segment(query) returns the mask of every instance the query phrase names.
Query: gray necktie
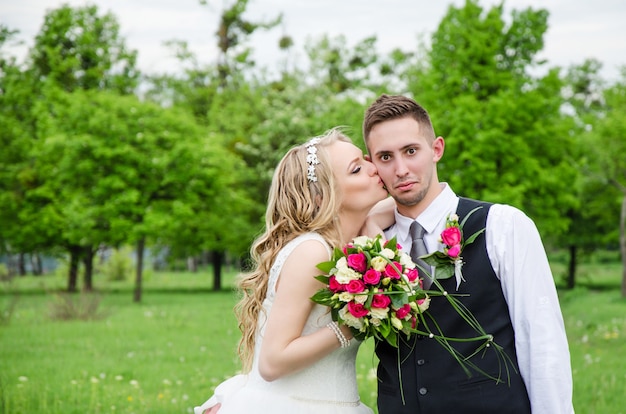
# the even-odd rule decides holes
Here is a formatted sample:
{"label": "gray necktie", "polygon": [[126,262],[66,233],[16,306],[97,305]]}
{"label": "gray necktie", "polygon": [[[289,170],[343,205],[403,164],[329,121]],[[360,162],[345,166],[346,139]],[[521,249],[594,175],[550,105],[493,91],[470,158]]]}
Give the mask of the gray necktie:
{"label": "gray necktie", "polygon": [[[412,240],[410,255],[413,261],[430,273],[430,266],[418,257],[429,254],[428,253],[423,237],[426,230],[415,220],[410,227],[410,233]],[[420,267],[418,268],[421,278],[423,278],[424,285],[424,289],[428,289],[433,281],[430,278],[424,274]]]}

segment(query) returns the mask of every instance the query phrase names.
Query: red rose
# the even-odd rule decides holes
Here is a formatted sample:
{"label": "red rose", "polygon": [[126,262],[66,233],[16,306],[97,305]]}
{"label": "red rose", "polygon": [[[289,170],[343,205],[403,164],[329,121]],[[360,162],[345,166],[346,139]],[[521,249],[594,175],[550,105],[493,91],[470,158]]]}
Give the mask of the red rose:
{"label": "red rose", "polygon": [[362,253],[356,254],[351,254],[347,256],[347,262],[348,266],[360,273],[362,273],[366,270],[367,264],[367,260],[366,256]]}
{"label": "red rose", "polygon": [[335,276],[334,275],[329,278],[329,288],[331,291],[335,293],[340,292],[345,290],[345,286],[337,281]]}
{"label": "red rose", "polygon": [[363,317],[367,315],[369,311],[361,304],[353,301],[348,303],[348,310],[354,317],[359,318]]}
{"label": "red rose", "polygon": [[375,294],[377,295],[373,295],[372,302],[371,306],[374,308],[385,308],[389,306],[391,302],[391,300],[388,295],[382,294]]}
{"label": "red rose", "polygon": [[346,287],[346,291],[350,293],[360,293],[364,291],[365,289],[365,284],[363,281],[359,280],[352,280],[344,287]]}
{"label": "red rose", "polygon": [[348,244],[346,244],[342,249],[342,250],[345,256],[346,255],[348,254],[347,252],[348,248],[353,248],[354,246],[350,243]]}
{"label": "red rose", "polygon": [[407,277],[410,282],[413,282],[418,278],[419,274],[417,268],[412,268],[414,269],[409,269],[407,273]]}
{"label": "red rose", "polygon": [[385,267],[384,274],[389,277],[393,279],[400,279],[403,270],[401,264],[397,262],[391,262],[393,263],[389,264]]}
{"label": "red rose", "polygon": [[411,309],[410,305],[408,304],[406,304],[401,308],[396,311],[396,315],[399,319],[403,319],[410,313]]}
{"label": "red rose", "polygon": [[364,282],[371,285],[377,285],[380,281],[381,275],[382,274],[374,269],[368,269],[363,276],[363,278]]}
{"label": "red rose", "polygon": [[441,234],[441,238],[444,244],[448,246],[454,246],[460,244],[461,240],[461,233],[458,227],[447,227]]}
{"label": "red rose", "polygon": [[461,246],[458,244],[456,244],[448,249],[447,252],[447,253],[450,257],[454,258],[458,257],[461,251]]}

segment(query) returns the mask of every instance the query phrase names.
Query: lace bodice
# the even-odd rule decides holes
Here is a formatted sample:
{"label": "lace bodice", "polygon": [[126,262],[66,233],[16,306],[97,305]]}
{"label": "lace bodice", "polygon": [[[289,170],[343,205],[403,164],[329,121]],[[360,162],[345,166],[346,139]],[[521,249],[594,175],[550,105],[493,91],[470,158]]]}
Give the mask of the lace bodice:
{"label": "lace bodice", "polygon": [[[271,311],[275,296],[275,289],[282,267],[289,256],[300,243],[309,240],[317,240],[327,248],[330,256],[331,249],[321,236],[315,233],[307,233],[297,237],[286,245],[279,253],[271,269],[266,298],[263,304],[265,316],[262,311],[259,321],[254,360],[250,380],[255,386],[272,388],[272,391],[277,391],[296,399],[328,401],[347,404],[356,403],[359,399],[356,382],[355,367],[355,360],[360,342],[352,339],[349,347],[338,349],[313,365],[301,371],[269,383],[264,381],[258,373],[258,357],[265,330],[265,318]],[[304,327],[303,335],[307,335],[319,329],[326,329],[326,324],[332,320],[328,308],[320,305],[315,305]]]}

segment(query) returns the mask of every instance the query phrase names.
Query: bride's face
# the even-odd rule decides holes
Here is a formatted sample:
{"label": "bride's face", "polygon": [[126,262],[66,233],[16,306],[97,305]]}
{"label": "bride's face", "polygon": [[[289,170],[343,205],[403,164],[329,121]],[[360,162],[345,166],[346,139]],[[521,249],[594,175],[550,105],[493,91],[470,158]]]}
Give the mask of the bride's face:
{"label": "bride's face", "polygon": [[386,197],[387,193],[374,165],[374,164],[366,160],[361,150],[353,144],[342,141],[337,141],[331,145],[328,149],[331,160],[331,164],[332,170],[338,185],[341,199],[341,207],[343,211],[368,211],[375,204]]}

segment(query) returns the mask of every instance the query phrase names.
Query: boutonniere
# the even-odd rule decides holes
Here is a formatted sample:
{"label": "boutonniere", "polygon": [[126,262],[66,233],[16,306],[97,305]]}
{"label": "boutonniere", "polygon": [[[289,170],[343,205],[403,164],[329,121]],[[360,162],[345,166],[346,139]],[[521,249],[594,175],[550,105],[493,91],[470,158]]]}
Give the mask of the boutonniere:
{"label": "boutonniere", "polygon": [[460,224],[458,215],[454,213],[450,214],[446,220],[446,227],[440,235],[440,243],[444,246],[443,250],[439,250],[422,257],[423,260],[434,268],[432,277],[435,279],[448,279],[454,275],[456,279],[456,284],[457,290],[460,285],[461,281],[465,281],[462,274],[462,268],[463,262],[462,253],[465,247],[473,242],[479,235],[485,231],[484,228],[464,239],[463,228],[466,221],[474,212],[483,207],[477,207],[469,212]]}

